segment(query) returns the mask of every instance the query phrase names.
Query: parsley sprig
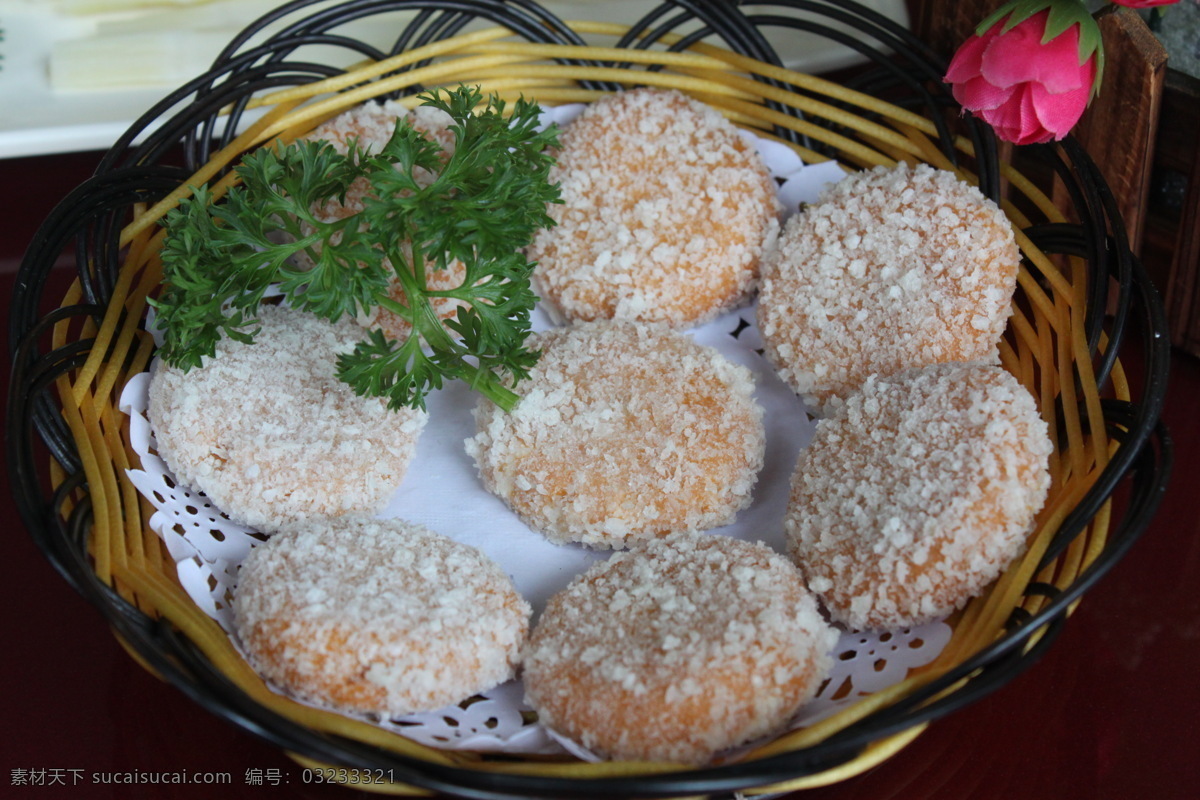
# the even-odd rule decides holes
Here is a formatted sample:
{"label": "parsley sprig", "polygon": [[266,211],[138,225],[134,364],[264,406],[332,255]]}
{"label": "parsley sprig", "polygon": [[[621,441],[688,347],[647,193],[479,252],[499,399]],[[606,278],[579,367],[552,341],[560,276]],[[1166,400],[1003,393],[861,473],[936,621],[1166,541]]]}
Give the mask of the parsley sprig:
{"label": "parsley sprig", "polygon": [[[306,141],[259,149],[235,169],[240,180],[219,203],[203,185],[164,218],[167,234],[162,250],[164,289],[153,303],[165,334],[161,355],[168,363],[186,370],[200,365],[224,335],[248,343],[256,333],[256,312],[268,288],[277,285],[290,304],[332,321],[380,306],[408,320],[412,332],[402,341],[390,340],[378,329],[338,361],[337,374],[359,394],[386,397],[391,408],[423,407],[426,393],[459,378],[504,408],[511,408],[518,396],[503,384],[505,372],[516,381],[525,378],[539,355],[524,346],[535,296],[530,285],[531,265],[521,251],[538,229],[552,224],[545,204],[558,201],[558,189],[547,180],[557,133],[552,129],[538,131],[538,106],[521,99],[507,116],[504,101],[492,96],[483,108],[477,87],[422,94],[422,101],[452,116],[455,152],[445,161],[440,147],[403,120],[379,153],[368,153],[353,145],[342,155],[326,142]],[[362,211],[328,223],[312,213],[332,199],[343,203],[350,185],[362,176],[371,184]],[[466,279],[456,288],[431,290],[426,277],[457,260],[465,266]],[[461,302],[454,316],[442,321],[432,305],[435,298],[453,298]],[[402,303],[387,295],[393,278],[403,287]],[[418,181],[418,167],[434,174],[432,181]],[[299,266],[293,257],[303,252],[312,266]]]}

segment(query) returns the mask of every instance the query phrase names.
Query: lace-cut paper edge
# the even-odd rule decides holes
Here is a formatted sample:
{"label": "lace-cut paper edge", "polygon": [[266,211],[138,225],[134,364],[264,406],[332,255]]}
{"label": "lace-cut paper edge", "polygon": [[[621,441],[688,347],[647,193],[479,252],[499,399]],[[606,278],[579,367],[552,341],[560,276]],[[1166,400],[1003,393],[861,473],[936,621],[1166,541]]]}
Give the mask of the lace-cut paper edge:
{"label": "lace-cut paper edge", "polygon": [[[218,623],[241,652],[234,630],[230,600],[236,584],[238,564],[263,537],[223,516],[204,494],[180,486],[162,460],[156,455],[153,434],[145,413],[151,373],[143,373],[130,380],[120,398],[120,409],[130,416],[131,445],[140,458],[143,469],[126,471],[133,483],[156,509],[148,524],[162,538],[175,562],[182,586],[198,607]],[[438,748],[521,754],[568,753],[585,760],[600,760],[580,746],[562,738],[531,719],[521,681],[510,681],[456,706],[381,722],[369,721],[425,745]],[[910,629],[879,633],[844,632],[837,643],[831,675],[814,698],[804,705],[789,727],[794,729],[810,725],[833,714],[865,696],[902,681],[910,669],[928,664],[939,655],[951,635],[951,627],[940,621]]]}
{"label": "lace-cut paper edge", "polygon": [[[150,373],[142,373],[128,381],[118,405],[130,417],[131,445],[141,460],[143,470],[126,470],[131,482],[156,509],[148,524],[163,540],[176,565],[181,585],[198,607],[218,623],[241,653],[233,625],[231,601],[239,564],[263,536],[228,519],[204,494],[181,486],[156,452],[156,443],[146,415]],[[439,710],[385,721],[367,720],[429,747],[518,754],[554,754],[566,752],[584,760],[600,760],[576,744],[568,741],[534,721],[520,681],[510,681],[457,705]],[[927,664],[939,655],[952,630],[941,621],[909,630],[886,633],[843,633],[838,643],[833,671],[816,696],[801,708],[789,727],[803,727],[824,719],[868,694],[904,680],[909,669]],[[785,216],[794,215],[802,203],[815,201],[821,186],[841,179],[845,173],[835,161],[806,166],[789,147],[742,130],[742,135],[755,144],[776,181]],[[544,121],[568,122],[583,109],[582,104],[545,109]],[[160,334],[149,319],[146,327],[161,346]]]}

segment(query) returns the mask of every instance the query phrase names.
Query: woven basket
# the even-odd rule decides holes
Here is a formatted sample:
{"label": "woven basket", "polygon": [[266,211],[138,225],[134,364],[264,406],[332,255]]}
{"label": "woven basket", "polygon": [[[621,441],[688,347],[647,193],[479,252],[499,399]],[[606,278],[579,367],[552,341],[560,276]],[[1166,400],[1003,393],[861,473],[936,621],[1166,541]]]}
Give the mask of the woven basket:
{"label": "woven basket", "polygon": [[[384,770],[396,780],[381,791],[445,791],[468,797],[691,795],[737,791],[775,792],[828,783],[853,775],[894,754],[936,718],[993,690],[1031,663],[1053,638],[1075,601],[1122,555],[1151,517],[1166,477],[1166,439],[1158,424],[1168,354],[1160,302],[1130,250],[1111,196],[1090,160],[1070,141],[1028,151],[1068,188],[1072,207],[1059,209],[1033,183],[1000,159],[990,130],[959,114],[939,80],[944,66],[906,31],[851,3],[798,2],[756,5],[753,17],[722,1],[666,4],[633,26],[559,21],[529,2],[358,2],[328,7],[296,2],[261,20],[230,45],[211,72],[179,89],[139,121],[105,157],[95,176],[68,196],[46,221],[23,263],[11,315],[14,367],[8,425],[8,464],[21,512],[35,539],[66,579],[101,610],[134,657],[212,711],[291,752],[302,762]],[[1053,486],[1026,555],[953,620],[954,635],[937,661],[835,716],[759,747],[737,763],[698,770],[663,764],[588,763],[546,758],[494,759],[480,754],[434,750],[370,725],[297,704],[269,690],[180,587],[172,561],[146,523],[150,509],[125,476],[136,463],[116,397],[128,378],[148,367],[154,344],[143,327],[147,299],[160,280],[158,219],[197,183],[227,186],[239,155],[276,137],[291,138],[345,109],[379,95],[405,99],[427,87],[469,82],[509,99],[522,95],[549,103],[582,102],[633,84],[676,87],[725,112],[734,122],[793,146],[807,163],[834,158],[853,168],[910,160],[953,170],[1004,204],[1024,255],[1011,322],[1001,346],[1002,363],[1035,395],[1057,443],[1051,462]],[[841,84],[784,70],[768,41],[771,31],[787,28],[815,32],[857,49],[868,63]],[[399,9],[416,12],[386,51],[338,33],[342,25]],[[64,298],[43,297],[49,269],[73,246],[80,276]],[[1144,375],[1135,387],[1115,356],[1131,329],[1144,344]],[[313,64],[306,54],[316,45],[332,58]]]}

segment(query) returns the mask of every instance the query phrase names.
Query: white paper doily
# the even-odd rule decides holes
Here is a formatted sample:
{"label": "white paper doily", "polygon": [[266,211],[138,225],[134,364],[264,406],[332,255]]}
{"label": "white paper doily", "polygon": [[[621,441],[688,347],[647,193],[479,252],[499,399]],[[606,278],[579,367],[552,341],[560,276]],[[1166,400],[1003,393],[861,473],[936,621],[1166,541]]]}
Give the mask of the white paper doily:
{"label": "white paper doily", "polygon": [[[538,615],[547,599],[606,553],[552,544],[530,529],[498,499],[484,490],[462,442],[475,433],[471,411],[477,398],[461,383],[453,383],[427,397],[429,419],[406,477],[381,516],[402,517],[482,550],[504,568]],[[141,459],[142,469],[127,471],[136,488],[157,508],[148,523],[162,538],[177,564],[180,581],[192,600],[234,638],[230,603],[241,561],[264,537],[229,520],[203,494],[179,485],[158,455],[146,413],[149,372],[129,380],[119,404],[130,417],[131,445]],[[688,333],[753,371],[767,429],[765,462],[751,505],[733,523],[712,533],[764,542],[778,550],[784,549],[783,523],[791,475],[798,452],[808,443],[813,427],[799,399],[777,376],[763,357],[752,309],[741,309]],[[555,738],[533,719],[517,680],[453,707],[378,723],[421,743],[437,747],[526,754],[569,751],[586,758],[587,754]],[[932,662],[949,638],[950,628],[939,622],[908,631],[881,634],[845,633],[838,643],[834,673],[818,695],[797,714],[794,726],[809,725],[866,695],[902,680],[910,668]],[[780,183],[780,196],[789,215],[803,202],[813,202],[824,185],[845,175],[836,163],[805,166],[789,147],[747,133]],[[548,109],[543,117],[563,124],[579,112],[582,105]],[[548,316],[536,309],[531,320],[536,331],[553,327]]]}

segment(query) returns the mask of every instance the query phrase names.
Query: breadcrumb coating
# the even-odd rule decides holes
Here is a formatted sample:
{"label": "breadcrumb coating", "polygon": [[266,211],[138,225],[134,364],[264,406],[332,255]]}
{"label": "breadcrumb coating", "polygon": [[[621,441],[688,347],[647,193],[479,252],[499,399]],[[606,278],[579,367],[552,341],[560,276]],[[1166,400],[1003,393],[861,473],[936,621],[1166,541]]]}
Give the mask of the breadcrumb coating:
{"label": "breadcrumb coating", "polygon": [[657,760],[701,765],[723,750],[779,730],[818,688],[830,669],[838,633],[823,619],[794,566],[768,547],[714,534],[682,533],[641,545],[593,566],[550,601],[531,636],[525,654],[524,677],[528,699],[546,725],[603,757],[626,760]]}
{"label": "breadcrumb coating", "polygon": [[363,338],[363,329],[348,320],[333,324],[306,312],[264,305],[258,310],[260,329],[252,345],[223,338],[213,356],[188,372],[157,362],[150,385],[148,411],[160,455],[181,482],[204,493],[234,521],[265,532],[307,518],[376,511],[384,506],[405,475],[428,415],[413,408],[390,412],[383,398],[361,397],[336,376],[336,359]]}
{"label": "breadcrumb coating", "polygon": [[789,220],[776,248],[764,263],[757,318],[767,355],[782,376],[814,410],[830,411],[871,374],[889,375],[914,366],[955,361],[998,361],[998,343],[1010,315],[1020,259],[1010,221],[992,201],[953,174],[923,164],[913,167],[901,164],[894,168],[879,167],[852,175],[823,192],[820,200]]}
{"label": "breadcrumb coating", "polygon": [[466,442],[486,488],[504,500],[525,522],[557,543],[580,542],[597,549],[617,548],[674,531],[711,528],[732,522],[737,512],[748,505],[763,462],[765,439],[761,409],[753,397],[753,377],[748,369],[666,327],[604,320],[531,336],[529,347],[543,351],[538,363],[517,389],[522,398],[510,413],[482,398],[476,409],[477,434]]}
{"label": "breadcrumb coating", "polygon": [[252,551],[241,567],[234,599],[235,627],[250,661],[262,676],[305,701],[343,711],[395,716],[446,707],[512,678],[528,631],[530,607],[517,593],[508,576],[480,551],[405,521],[351,517],[289,526]]}
{"label": "breadcrumb coating", "polygon": [[699,324],[748,301],[757,284],[760,258],[778,234],[780,208],[774,183],[756,151],[719,112],[674,90],[634,89],[597,99],[561,132],[561,145],[550,179],[560,184],[563,202],[547,209],[557,225],[538,232],[527,253],[538,264],[533,277],[539,294],[567,321],[618,319],[667,323],[678,328]]}
{"label": "breadcrumb coating", "polygon": [[789,551],[834,620],[858,630],[907,627],[943,617],[976,596],[1025,550],[1027,537],[1049,490],[1048,460],[1053,447],[1032,395],[1001,367],[977,364],[947,364],[909,370],[889,378],[871,377],[832,417],[819,421],[812,444],[802,453],[794,474],[786,526]]}

